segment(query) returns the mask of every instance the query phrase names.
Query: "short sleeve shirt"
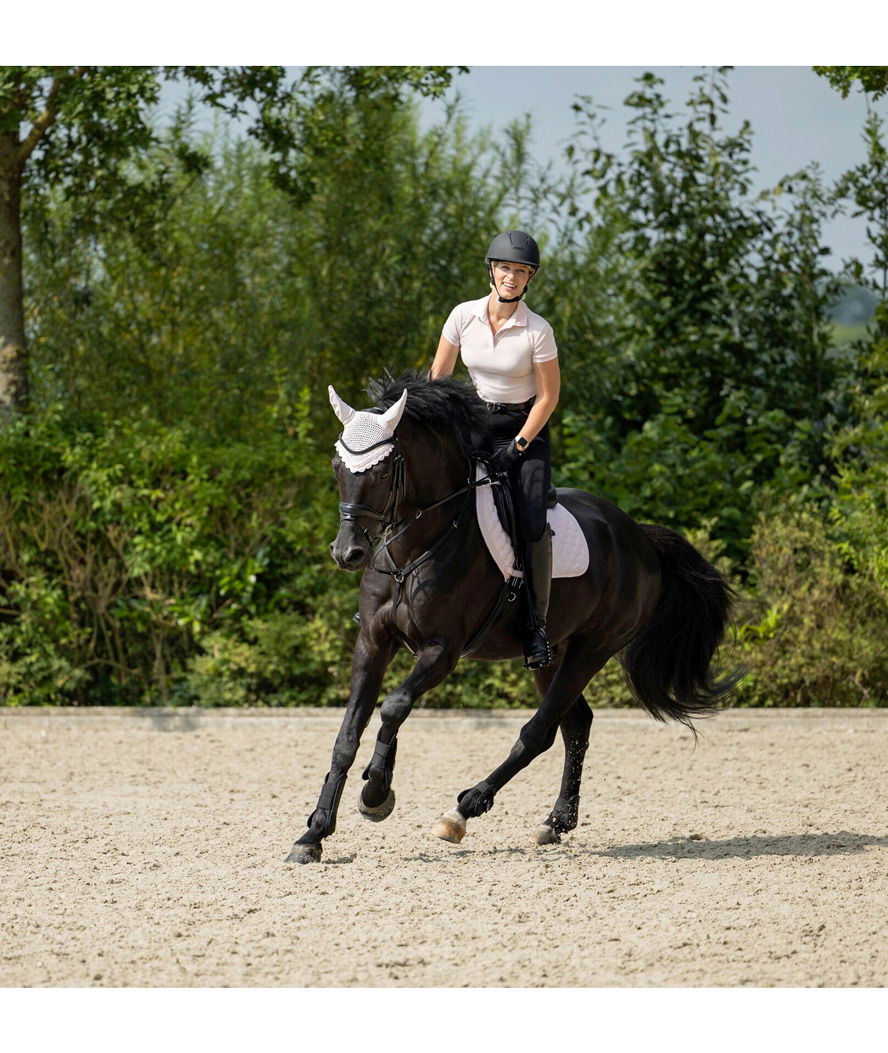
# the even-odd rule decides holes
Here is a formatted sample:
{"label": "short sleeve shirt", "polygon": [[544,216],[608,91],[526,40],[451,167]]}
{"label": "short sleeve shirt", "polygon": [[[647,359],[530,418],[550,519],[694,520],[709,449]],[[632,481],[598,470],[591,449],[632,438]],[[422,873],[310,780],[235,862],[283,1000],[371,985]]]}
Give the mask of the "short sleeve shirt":
{"label": "short sleeve shirt", "polygon": [[538,393],[534,369],[535,363],[557,359],[557,349],[551,324],[527,308],[525,302],[519,302],[514,313],[495,334],[488,318],[488,296],[479,300],[464,302],[453,309],[442,330],[443,337],[450,343],[460,348],[461,357],[481,398],[493,403],[523,403]]}

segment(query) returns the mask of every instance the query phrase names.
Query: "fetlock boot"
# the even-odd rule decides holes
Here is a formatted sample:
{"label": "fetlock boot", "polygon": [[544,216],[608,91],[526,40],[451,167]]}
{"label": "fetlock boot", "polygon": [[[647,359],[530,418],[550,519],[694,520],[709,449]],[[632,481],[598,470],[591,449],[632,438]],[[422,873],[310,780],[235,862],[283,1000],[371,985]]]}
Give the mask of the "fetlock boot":
{"label": "fetlock boot", "polygon": [[524,637],[524,666],[533,669],[550,665],[553,660],[553,654],[546,632],[546,624],[551,585],[552,567],[552,541],[548,525],[541,538],[535,542],[526,543],[524,547],[524,571],[528,605],[528,621]]}

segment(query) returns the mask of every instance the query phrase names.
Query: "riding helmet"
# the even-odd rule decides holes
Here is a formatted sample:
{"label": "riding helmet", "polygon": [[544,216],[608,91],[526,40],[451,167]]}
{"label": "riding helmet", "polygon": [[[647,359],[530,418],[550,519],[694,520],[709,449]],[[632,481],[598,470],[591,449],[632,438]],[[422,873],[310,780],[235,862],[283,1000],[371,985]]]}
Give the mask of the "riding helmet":
{"label": "riding helmet", "polygon": [[510,231],[499,234],[492,242],[485,259],[488,265],[493,261],[505,261],[527,265],[533,267],[535,271],[540,265],[540,253],[538,244],[532,236],[520,231]]}

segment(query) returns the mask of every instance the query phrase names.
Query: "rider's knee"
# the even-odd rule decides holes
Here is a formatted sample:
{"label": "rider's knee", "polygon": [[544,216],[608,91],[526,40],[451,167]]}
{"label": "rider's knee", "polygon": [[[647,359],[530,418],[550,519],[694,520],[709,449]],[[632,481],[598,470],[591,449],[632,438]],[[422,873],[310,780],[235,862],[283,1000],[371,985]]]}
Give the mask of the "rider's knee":
{"label": "rider's knee", "polygon": [[547,518],[545,505],[538,509],[528,510],[519,516],[518,528],[520,536],[525,542],[532,543],[538,542],[543,536],[547,528]]}

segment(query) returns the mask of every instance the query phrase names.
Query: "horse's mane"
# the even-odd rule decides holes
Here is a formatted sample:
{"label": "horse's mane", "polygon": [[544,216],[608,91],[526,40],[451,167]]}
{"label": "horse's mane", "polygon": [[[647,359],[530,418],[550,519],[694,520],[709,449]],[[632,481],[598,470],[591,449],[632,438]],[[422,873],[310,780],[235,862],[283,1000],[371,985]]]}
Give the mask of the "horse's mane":
{"label": "horse's mane", "polygon": [[450,377],[430,380],[418,371],[409,371],[396,379],[386,372],[381,380],[371,380],[366,392],[382,411],[396,403],[405,389],[408,393],[402,420],[436,429],[456,430],[465,442],[472,431],[482,430],[486,424],[487,411],[471,383]]}

